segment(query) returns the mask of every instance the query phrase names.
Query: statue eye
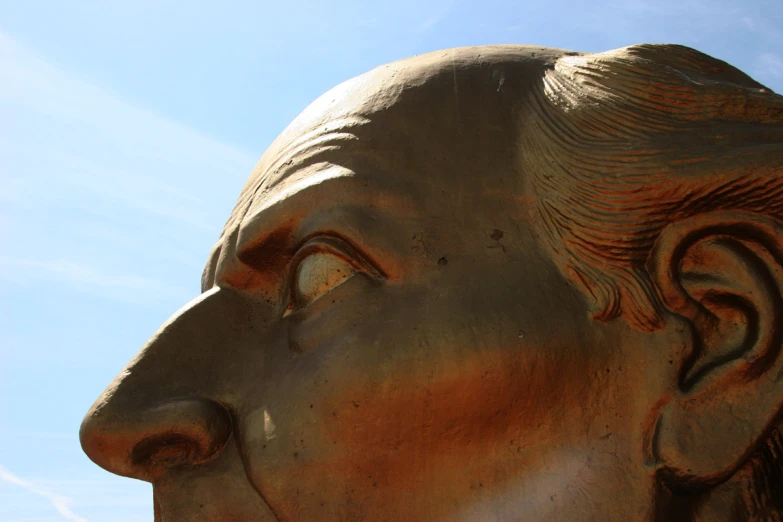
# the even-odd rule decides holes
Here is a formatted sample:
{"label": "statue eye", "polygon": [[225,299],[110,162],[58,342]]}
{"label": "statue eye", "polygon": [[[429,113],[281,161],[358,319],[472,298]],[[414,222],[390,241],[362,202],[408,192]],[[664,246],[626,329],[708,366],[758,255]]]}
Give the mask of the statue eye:
{"label": "statue eye", "polygon": [[302,259],[296,267],[293,280],[292,296],[293,300],[291,304],[294,309],[301,309],[328,293],[348,280],[360,271],[347,261],[330,252],[315,252]]}
{"label": "statue eye", "polygon": [[303,245],[294,256],[291,262],[292,271],[289,276],[289,303],[284,316],[302,309],[329,293],[358,274],[366,275],[375,280],[379,281],[386,278],[384,272],[359,250],[337,236],[317,236]]}

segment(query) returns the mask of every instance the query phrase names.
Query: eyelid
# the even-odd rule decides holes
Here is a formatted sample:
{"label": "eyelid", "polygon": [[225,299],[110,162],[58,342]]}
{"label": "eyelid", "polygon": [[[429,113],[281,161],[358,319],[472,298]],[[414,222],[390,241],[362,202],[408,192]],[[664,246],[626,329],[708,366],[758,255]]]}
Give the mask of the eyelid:
{"label": "eyelid", "polygon": [[301,261],[307,256],[317,252],[330,252],[342,258],[346,261],[355,265],[357,269],[365,271],[370,275],[380,278],[385,278],[387,277],[383,270],[356,246],[345,238],[337,234],[329,232],[319,232],[310,235],[303,240],[292,258],[291,263],[292,268],[296,268]]}
{"label": "eyelid", "polygon": [[[319,253],[328,253],[336,256],[359,271],[377,279],[385,279],[386,275],[368,256],[341,236],[331,233],[321,233],[311,234],[303,242],[291,259],[288,275],[288,294],[291,295],[296,283],[297,272],[300,264],[310,256]],[[291,306],[296,306],[289,296],[289,311]]]}

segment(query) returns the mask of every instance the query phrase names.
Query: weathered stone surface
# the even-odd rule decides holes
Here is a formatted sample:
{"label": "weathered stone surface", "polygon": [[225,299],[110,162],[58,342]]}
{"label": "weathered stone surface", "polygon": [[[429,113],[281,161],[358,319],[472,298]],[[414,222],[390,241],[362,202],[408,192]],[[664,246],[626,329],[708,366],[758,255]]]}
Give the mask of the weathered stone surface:
{"label": "weathered stone surface", "polygon": [[81,442],[90,459],[112,472],[153,482],[158,521],[630,521],[780,521],[783,513],[783,442],[778,428],[783,407],[783,99],[730,65],[685,47],[643,44],[598,54],[510,45],[446,50],[386,65],[336,87],[309,106],[267,150],[249,179],[203,273],[203,294],[173,315],[97,401],[82,423]]}

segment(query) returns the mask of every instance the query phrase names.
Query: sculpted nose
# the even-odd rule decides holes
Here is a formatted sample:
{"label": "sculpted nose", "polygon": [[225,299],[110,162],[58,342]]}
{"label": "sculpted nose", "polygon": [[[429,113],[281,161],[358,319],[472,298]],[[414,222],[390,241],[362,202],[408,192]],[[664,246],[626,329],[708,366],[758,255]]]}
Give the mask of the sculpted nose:
{"label": "sculpted nose", "polygon": [[226,409],[220,404],[210,400],[197,398],[184,398],[171,400],[153,407],[134,412],[112,405],[109,409],[100,406],[110,400],[111,389],[104,394],[106,401],[99,400],[85,418],[80,428],[80,440],[85,453],[97,464],[111,472],[121,475],[151,481],[175,466],[199,464],[209,460],[221,450],[231,434],[231,419]]}
{"label": "sculpted nose", "polygon": [[164,324],[92,406],[85,417],[80,430],[82,448],[95,463],[116,474],[151,481],[172,467],[202,463],[216,456],[231,436],[232,420],[229,411],[218,398],[228,400],[224,392],[227,380],[226,368],[232,368],[233,359],[226,356],[226,347],[240,347],[255,331],[259,309],[241,293],[215,288],[194,299],[177,312]]}

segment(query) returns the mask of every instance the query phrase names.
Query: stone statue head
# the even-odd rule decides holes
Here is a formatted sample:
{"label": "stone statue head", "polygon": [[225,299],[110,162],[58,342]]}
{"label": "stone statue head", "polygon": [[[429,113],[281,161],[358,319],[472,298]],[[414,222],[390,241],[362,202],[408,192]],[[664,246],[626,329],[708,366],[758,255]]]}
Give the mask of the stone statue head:
{"label": "stone statue head", "polygon": [[334,88],[309,106],[268,149],[254,170],[205,266],[201,295],[174,313],[96,402],[82,423],[81,444],[91,459],[111,472],[152,482],[158,521],[563,521],[779,521],[783,515],[783,226],[783,99],[732,66],[686,47],[643,44],[596,55],[508,44],[447,50],[386,65]]}

